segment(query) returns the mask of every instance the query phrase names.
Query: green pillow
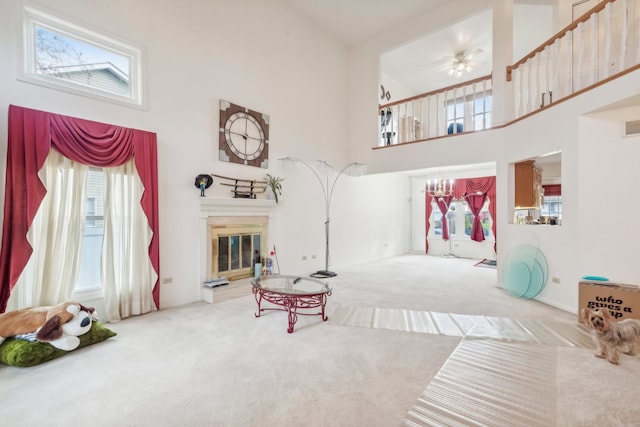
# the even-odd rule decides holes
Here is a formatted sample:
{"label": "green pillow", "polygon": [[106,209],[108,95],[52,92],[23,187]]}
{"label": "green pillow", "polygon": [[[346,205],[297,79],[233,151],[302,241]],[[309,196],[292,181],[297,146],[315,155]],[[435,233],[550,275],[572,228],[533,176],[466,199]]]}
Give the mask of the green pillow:
{"label": "green pillow", "polygon": [[[19,339],[9,338],[0,345],[0,362],[13,366],[24,367],[33,366],[62,356],[70,352],[56,348],[48,343],[41,342],[37,341],[33,342]],[[105,340],[116,335],[117,333],[105,327],[100,321],[94,321],[90,330],[86,333],[79,336],[80,342],[78,348],[85,347]]]}

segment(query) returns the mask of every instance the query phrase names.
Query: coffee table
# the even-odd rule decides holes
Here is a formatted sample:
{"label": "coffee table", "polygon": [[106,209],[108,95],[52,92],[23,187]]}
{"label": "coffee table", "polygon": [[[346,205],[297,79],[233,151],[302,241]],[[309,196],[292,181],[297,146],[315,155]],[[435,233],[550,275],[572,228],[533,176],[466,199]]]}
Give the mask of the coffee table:
{"label": "coffee table", "polygon": [[[288,333],[292,333],[299,315],[320,315],[323,321],[329,320],[325,313],[326,302],[332,291],[328,284],[318,279],[289,275],[271,275],[252,280],[252,288],[258,307],[255,317],[260,317],[261,313],[268,310],[279,310],[288,312]],[[278,307],[262,308],[263,300]],[[309,313],[304,310],[320,309]]]}

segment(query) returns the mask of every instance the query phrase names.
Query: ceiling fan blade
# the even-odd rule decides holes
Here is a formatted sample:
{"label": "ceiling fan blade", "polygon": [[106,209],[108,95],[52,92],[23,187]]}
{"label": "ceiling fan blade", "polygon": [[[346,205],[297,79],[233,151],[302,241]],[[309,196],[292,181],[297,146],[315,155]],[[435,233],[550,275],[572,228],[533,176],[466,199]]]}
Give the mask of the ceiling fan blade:
{"label": "ceiling fan blade", "polygon": [[475,56],[478,55],[483,52],[483,49],[479,48],[478,48],[468,53],[464,56],[468,59],[470,59]]}

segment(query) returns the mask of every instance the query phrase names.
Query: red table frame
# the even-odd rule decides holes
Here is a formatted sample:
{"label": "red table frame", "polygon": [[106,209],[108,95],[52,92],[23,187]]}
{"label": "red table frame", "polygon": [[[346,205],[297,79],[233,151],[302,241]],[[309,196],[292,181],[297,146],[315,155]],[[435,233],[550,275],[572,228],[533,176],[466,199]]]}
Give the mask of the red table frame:
{"label": "red table frame", "polygon": [[[253,286],[252,292],[254,293],[258,308],[258,312],[253,315],[260,317],[261,313],[269,310],[286,311],[288,314],[288,327],[287,332],[292,334],[299,315],[320,315],[323,321],[327,321],[328,317],[325,314],[325,310],[327,299],[331,294],[331,290],[318,293],[308,294],[289,294]],[[320,307],[320,311],[312,313],[298,312],[299,309],[312,309]],[[279,307],[276,308],[262,308],[262,304],[263,300]]]}

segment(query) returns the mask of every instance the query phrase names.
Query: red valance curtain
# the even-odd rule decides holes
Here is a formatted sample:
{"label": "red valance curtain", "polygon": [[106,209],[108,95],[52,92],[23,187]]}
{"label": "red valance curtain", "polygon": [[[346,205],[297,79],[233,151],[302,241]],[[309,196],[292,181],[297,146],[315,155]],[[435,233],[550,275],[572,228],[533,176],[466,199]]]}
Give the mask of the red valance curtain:
{"label": "red valance curtain", "polygon": [[[478,209],[478,213],[487,197],[490,201],[489,208],[489,212],[493,220],[492,227],[492,231],[496,240],[494,244],[494,250],[497,251],[497,240],[496,227],[497,223],[496,216],[497,211],[496,206],[496,176],[484,177],[466,179],[459,179],[454,181],[452,198],[458,200],[467,199],[473,212],[474,207],[470,204],[483,202]],[[474,211],[474,222],[472,228],[472,240],[480,241],[484,240],[484,234],[482,230],[481,222]],[[425,198],[426,230],[427,237],[430,228],[430,224],[429,220],[432,213],[432,198],[427,193]],[[443,220],[443,239],[446,240],[444,230],[445,225]],[[425,238],[426,242],[426,252],[428,252],[428,238]],[[447,206],[451,203],[449,199]],[[481,238],[479,233],[483,233]],[[477,234],[477,238],[473,238]]]}
{"label": "red valance curtain", "polygon": [[[3,232],[0,256],[0,312],[4,312],[11,292],[31,255],[32,250],[26,236],[46,192],[45,188],[38,175],[52,146],[67,158],[88,165],[98,167],[111,167],[120,166],[133,157],[138,174],[145,189],[141,201],[141,205],[153,232],[149,253],[151,263],[159,278],[159,238],[156,134],[149,132],[90,121],[10,105],[9,110],[9,120]],[[153,286],[153,299],[159,309],[159,280]]]}
{"label": "red valance curtain", "polygon": [[552,184],[548,185],[543,185],[544,193],[545,196],[561,196],[561,184]]}

